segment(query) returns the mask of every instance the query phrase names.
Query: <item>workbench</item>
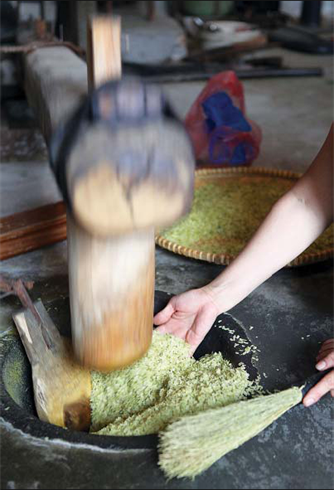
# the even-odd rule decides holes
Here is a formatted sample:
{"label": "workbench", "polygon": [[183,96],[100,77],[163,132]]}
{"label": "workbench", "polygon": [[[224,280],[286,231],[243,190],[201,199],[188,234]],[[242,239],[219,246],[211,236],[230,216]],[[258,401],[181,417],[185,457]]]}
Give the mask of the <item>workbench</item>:
{"label": "workbench", "polygon": [[[261,488],[266,489],[331,488],[333,480],[333,453],[332,438],[333,406],[332,399],[328,396],[311,409],[296,407],[257,437],[221,460],[194,482],[178,480],[167,482],[157,466],[157,455],[155,451],[143,450],[116,451],[111,447],[105,450],[83,444],[70,444],[60,440],[52,441],[28,436],[7,424],[5,414],[1,414],[1,485],[3,489],[30,488],[185,488]],[[270,279],[230,312],[237,319],[243,324],[251,339],[262,352],[259,368],[264,386],[267,379],[275,379],[279,387],[286,388],[313,371],[316,356],[322,342],[333,335],[333,263],[329,262],[295,269],[283,270]],[[255,165],[302,171],[309,165],[325,138],[331,122],[333,110],[332,58],[303,55],[277,50],[277,54],[283,54],[288,64],[295,66],[322,66],[326,72],[324,78],[257,80],[244,82],[248,115],[262,127],[264,138],[260,157]],[[46,161],[24,161],[24,156],[1,162],[1,216],[55,201],[59,196]],[[2,273],[36,281],[32,294],[33,300],[41,297],[46,307],[53,308],[54,300],[67,302],[68,290],[66,246],[65,242],[5,261],[1,264]],[[157,249],[156,254],[157,266],[156,289],[172,293],[176,293],[206,284],[221,271],[221,267],[188,259]],[[199,83],[166,86],[166,90],[182,117],[203,86]],[[11,312],[20,305],[14,300],[4,300],[1,310],[0,322],[1,344],[10,342]],[[50,311],[52,317],[57,318],[57,311]]]}

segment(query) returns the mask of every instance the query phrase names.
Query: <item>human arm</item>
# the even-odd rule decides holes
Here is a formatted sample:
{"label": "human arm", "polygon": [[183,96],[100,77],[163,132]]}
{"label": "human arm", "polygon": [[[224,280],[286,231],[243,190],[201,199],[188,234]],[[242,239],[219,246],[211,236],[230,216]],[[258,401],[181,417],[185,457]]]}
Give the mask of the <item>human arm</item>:
{"label": "human arm", "polygon": [[183,338],[191,345],[194,351],[206,335],[218,314],[230,310],[273,274],[295,258],[303,251],[323,232],[333,219],[333,126],[321,150],[310,167],[293,188],[276,203],[262,224],[244,249],[231,265],[211,283],[201,289],[189,291],[172,299],[165,309],[156,316],[154,320],[162,333],[167,332]]}

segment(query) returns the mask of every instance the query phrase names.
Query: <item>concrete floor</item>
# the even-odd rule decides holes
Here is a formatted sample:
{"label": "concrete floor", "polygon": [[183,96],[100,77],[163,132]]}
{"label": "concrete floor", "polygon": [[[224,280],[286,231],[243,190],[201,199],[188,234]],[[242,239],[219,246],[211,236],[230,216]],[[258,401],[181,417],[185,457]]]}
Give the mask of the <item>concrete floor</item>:
{"label": "concrete floor", "polygon": [[[34,440],[17,431],[2,419],[0,425],[2,430],[3,470],[1,477],[3,488],[284,488],[330,488],[333,482],[332,461],[332,423],[333,413],[331,400],[327,398],[309,411],[297,408],[254,440],[214,465],[206,474],[192,482],[166,482],[156,466],[155,456],[150,453],[101,454],[93,448],[67,446],[58,441]],[[259,333],[257,341],[265,353],[263,369],[273,378],[278,377],[277,369],[282,369],[282,380],[287,384],[300,380],[311,371],[319,344],[332,334],[332,263],[289,271],[282,271],[262,286],[232,312],[246,326],[255,325]],[[333,58],[303,55],[281,50],[270,50],[270,54],[283,54],[288,66],[322,66],[326,72],[324,78],[305,78],[244,81],[244,85],[248,115],[261,126],[263,133],[261,153],[254,165],[303,171],[308,167],[325,138],[333,117]],[[59,196],[47,163],[39,161],[1,163],[0,193],[1,216],[57,200]],[[46,304],[68,293],[67,276],[66,242],[2,262],[1,271],[12,276],[28,278],[36,281],[36,297],[41,296]],[[220,272],[221,267],[179,257],[157,248],[156,288],[173,293],[200,286],[214,278]],[[204,85],[200,82],[165,86],[166,92],[182,118]],[[3,303],[0,319],[0,332],[8,334],[12,327],[11,319],[12,303]],[[306,334],[312,337],[305,341]]]}

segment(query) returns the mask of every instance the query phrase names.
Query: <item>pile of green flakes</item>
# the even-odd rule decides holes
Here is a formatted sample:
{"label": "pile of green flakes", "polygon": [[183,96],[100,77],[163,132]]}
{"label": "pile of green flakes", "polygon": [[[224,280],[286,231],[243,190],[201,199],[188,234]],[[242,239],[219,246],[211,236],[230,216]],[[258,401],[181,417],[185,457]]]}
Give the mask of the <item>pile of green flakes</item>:
{"label": "pile of green flakes", "polygon": [[[289,180],[280,178],[267,180],[268,178],[260,176],[246,176],[241,178],[235,177],[202,183],[196,190],[192,209],[189,215],[180,221],[173,227],[163,232],[162,236],[170,241],[179,245],[204,252],[217,254],[238,255],[260,225],[274,204],[284,194],[290,189],[294,182]],[[333,248],[333,225],[324,234],[307,249],[304,253],[317,253]]]}
{"label": "pile of green flakes", "polygon": [[189,355],[189,347],[184,341],[169,335],[162,335],[155,332],[150,350],[144,357],[132,366],[115,372],[105,374],[92,372],[92,394],[91,398],[92,416],[91,432],[103,435],[128,436],[153,434],[165,429],[167,425],[185,415],[192,415],[208,409],[222,407],[259,393],[259,385],[250,381],[244,366],[235,368],[218,353],[208,355],[197,361]]}

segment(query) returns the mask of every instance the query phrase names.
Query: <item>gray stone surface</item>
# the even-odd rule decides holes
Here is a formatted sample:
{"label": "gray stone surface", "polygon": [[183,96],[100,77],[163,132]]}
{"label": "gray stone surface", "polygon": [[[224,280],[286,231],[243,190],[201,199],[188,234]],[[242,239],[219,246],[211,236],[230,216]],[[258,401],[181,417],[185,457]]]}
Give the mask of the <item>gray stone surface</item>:
{"label": "gray stone surface", "polygon": [[61,197],[50,168],[47,162],[32,162],[16,163],[2,163],[0,169],[1,173],[0,190],[0,216],[3,217],[14,213],[23,211],[61,200]]}
{"label": "gray stone surface", "polygon": [[[296,407],[256,438],[218,462],[204,474],[193,482],[174,480],[167,482],[157,466],[157,454],[153,451],[115,451],[101,450],[93,446],[75,445],[62,442],[33,438],[18,431],[5,422],[1,422],[3,448],[2,457],[2,476],[3,488],[191,488],[261,488],[266,489],[331,488],[333,478],[332,463],[333,454],[332,437],[333,406],[330,397],[326,397],[316,406],[308,410],[301,407]],[[266,374],[271,384],[282,390],[294,383],[300,383],[313,372],[314,359],[321,343],[332,333],[332,272],[331,263],[305,269],[282,271],[255,292],[230,313],[242,322],[254,344],[260,348],[259,372]],[[199,285],[218,273],[220,268],[216,266],[208,267],[180,257],[174,257],[170,261],[167,252],[158,252],[158,269],[167,273],[158,283],[162,288],[172,290],[183,289],[183,285],[194,286]],[[42,285],[38,285],[36,296],[42,293]],[[165,267],[169,267],[173,272],[168,273]],[[61,289],[66,292],[66,283]],[[44,292],[44,299],[50,297]]]}
{"label": "gray stone surface", "polygon": [[[0,420],[2,453],[1,488],[202,488],[261,488],[266,489],[333,488],[333,433],[332,429],[333,411],[331,398],[327,397],[310,411],[298,406],[256,438],[218,462],[208,471],[193,482],[175,480],[167,482],[156,465],[157,457],[154,452],[123,452],[103,451],[96,448],[31,438],[15,430],[4,419]],[[278,386],[283,388],[300,381],[312,373],[316,354],[321,343],[333,333],[332,314],[333,283],[332,262],[310,267],[281,271],[259,288],[231,312],[248,329],[252,340],[262,350],[258,369]],[[314,57],[280,51],[291,66],[323,66],[327,75],[323,78],[284,79],[248,81],[244,83],[248,115],[262,127],[264,137],[260,156],[256,165],[303,170],[310,164],[328,131],[333,113],[332,59],[328,57]],[[68,294],[67,275],[66,242],[2,262],[1,269],[3,273],[35,280],[34,300],[41,296],[45,304]],[[57,194],[45,162],[2,163],[0,183],[2,215],[35,205],[55,201]],[[221,271],[221,267],[184,258],[157,249],[157,288],[174,294],[207,283]],[[165,87],[180,114],[183,117],[204,84],[192,83],[172,85]],[[2,332],[7,332],[11,326],[10,315],[12,310],[19,307],[16,301],[7,301],[1,309],[0,326]]]}

